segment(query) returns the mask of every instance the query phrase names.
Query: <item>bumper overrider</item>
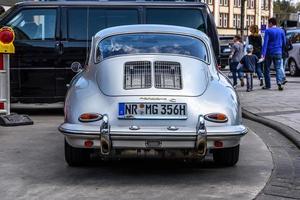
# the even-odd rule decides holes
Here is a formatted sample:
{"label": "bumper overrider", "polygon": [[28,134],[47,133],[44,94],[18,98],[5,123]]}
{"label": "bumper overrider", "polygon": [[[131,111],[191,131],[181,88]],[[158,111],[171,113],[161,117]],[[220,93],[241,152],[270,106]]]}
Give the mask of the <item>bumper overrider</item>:
{"label": "bumper overrider", "polygon": [[[136,126],[126,127],[114,127],[110,125],[108,116],[104,115],[100,126],[79,124],[62,123],[59,127],[59,131],[64,133],[67,143],[76,148],[88,148],[99,149],[102,156],[113,156],[116,152],[133,150],[138,152],[145,151],[149,152],[153,150],[158,152],[174,150],[180,150],[188,157],[202,158],[206,155],[207,149],[236,147],[240,142],[240,138],[248,132],[247,128],[242,125],[218,127],[206,127],[204,117],[200,114],[196,127],[192,128],[182,127],[176,127],[172,126],[168,127],[140,127]],[[86,147],[86,141],[90,141],[91,146]]]}

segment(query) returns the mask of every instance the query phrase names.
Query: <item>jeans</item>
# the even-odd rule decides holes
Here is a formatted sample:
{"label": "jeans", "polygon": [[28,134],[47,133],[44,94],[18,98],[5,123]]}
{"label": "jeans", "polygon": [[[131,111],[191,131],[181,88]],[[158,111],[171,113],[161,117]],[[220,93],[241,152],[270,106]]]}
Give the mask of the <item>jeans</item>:
{"label": "jeans", "polygon": [[253,88],[253,73],[246,73],[247,85],[247,90],[252,90]]}
{"label": "jeans", "polygon": [[233,80],[233,84],[234,86],[237,85],[237,75],[238,73],[238,77],[239,79],[243,78],[243,73],[241,68],[239,69],[237,69],[237,67],[239,63],[240,62],[231,62],[230,65],[230,70],[232,74]]}
{"label": "jeans", "polygon": [[279,86],[279,84],[281,85],[284,79],[284,75],[282,69],[282,55],[280,54],[276,55],[270,55],[266,56],[265,63],[264,74],[265,80],[265,84],[266,88],[271,88],[271,82],[270,71],[270,67],[272,63],[273,62],[276,73],[276,81]]}

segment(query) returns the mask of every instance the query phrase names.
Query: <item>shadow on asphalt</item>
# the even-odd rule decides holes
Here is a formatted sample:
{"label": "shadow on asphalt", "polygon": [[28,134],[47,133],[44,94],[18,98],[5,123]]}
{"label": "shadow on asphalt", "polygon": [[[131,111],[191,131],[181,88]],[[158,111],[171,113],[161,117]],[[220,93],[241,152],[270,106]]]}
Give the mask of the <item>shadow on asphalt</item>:
{"label": "shadow on asphalt", "polygon": [[63,116],[64,114],[63,108],[59,108],[43,109],[39,109],[31,108],[33,109],[28,108],[24,109],[20,108],[16,109],[11,109],[11,113],[23,114],[32,115],[39,115],[56,116]]}
{"label": "shadow on asphalt", "polygon": [[93,169],[97,169],[101,168],[102,170],[107,169],[111,170],[115,172],[125,172],[129,174],[133,174],[141,172],[141,173],[146,171],[151,174],[154,173],[176,173],[180,171],[187,172],[186,170],[191,170],[208,169],[229,168],[223,166],[217,165],[213,162],[212,158],[209,154],[206,159],[199,161],[182,160],[178,159],[177,160],[173,159],[161,160],[163,159],[141,159],[137,158],[117,160],[104,160],[104,161],[97,159],[91,161],[83,166],[73,167],[69,167],[70,169],[77,168]]}

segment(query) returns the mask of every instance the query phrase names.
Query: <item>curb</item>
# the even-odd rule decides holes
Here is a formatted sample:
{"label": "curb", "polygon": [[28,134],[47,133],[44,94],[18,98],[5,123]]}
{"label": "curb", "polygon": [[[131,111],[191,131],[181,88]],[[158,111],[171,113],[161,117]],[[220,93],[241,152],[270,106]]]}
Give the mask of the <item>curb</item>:
{"label": "curb", "polygon": [[261,116],[257,115],[242,108],[242,116],[247,119],[258,122],[276,130],[277,131],[288,139],[300,149],[300,132],[299,132],[292,128],[280,122],[275,121],[270,119],[265,118]]}

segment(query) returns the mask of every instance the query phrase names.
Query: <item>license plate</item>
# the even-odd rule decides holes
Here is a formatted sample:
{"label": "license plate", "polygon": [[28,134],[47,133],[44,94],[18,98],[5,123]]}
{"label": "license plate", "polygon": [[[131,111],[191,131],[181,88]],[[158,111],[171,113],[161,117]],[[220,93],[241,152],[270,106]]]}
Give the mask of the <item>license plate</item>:
{"label": "license plate", "polygon": [[165,103],[119,103],[119,118],[128,119],[186,119],[187,117],[187,107],[185,103],[171,103],[173,104]]}

